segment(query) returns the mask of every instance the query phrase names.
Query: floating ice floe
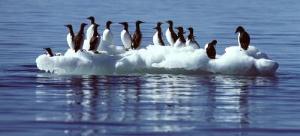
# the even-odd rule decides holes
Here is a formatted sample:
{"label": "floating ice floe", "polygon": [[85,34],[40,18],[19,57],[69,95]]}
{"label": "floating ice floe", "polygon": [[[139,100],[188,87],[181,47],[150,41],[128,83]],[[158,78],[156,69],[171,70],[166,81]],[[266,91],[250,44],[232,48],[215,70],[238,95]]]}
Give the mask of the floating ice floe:
{"label": "floating ice floe", "polygon": [[242,75],[274,75],[279,66],[278,63],[270,59],[265,53],[261,52],[253,46],[249,46],[247,51],[240,50],[239,46],[232,46],[225,49],[225,53],[221,55],[217,55],[216,59],[210,59],[208,58],[204,49],[195,49],[190,46],[178,48],[170,46],[158,46],[150,45],[145,48],[137,50],[132,50],[125,52],[119,47],[112,45],[105,47],[99,47],[107,51],[102,51],[98,54],[83,50],[76,53],[70,49],[66,51],[64,55],[50,57],[45,54],[38,56],[36,60],[37,67],[41,70],[58,74],[94,74],[98,75],[113,74],[145,73],[168,73],[183,74],[187,73],[198,74],[208,73]]}

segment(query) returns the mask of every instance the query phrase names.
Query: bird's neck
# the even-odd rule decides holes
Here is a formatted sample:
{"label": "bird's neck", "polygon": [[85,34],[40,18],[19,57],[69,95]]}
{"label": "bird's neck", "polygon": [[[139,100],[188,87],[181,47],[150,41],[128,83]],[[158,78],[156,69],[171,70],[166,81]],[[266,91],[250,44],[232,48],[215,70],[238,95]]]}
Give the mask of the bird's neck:
{"label": "bird's neck", "polygon": [[110,30],[110,24],[106,24],[106,29]]}
{"label": "bird's neck", "polygon": [[95,20],[93,18],[91,21],[91,24],[95,24]]}
{"label": "bird's neck", "polygon": [[185,37],[184,39],[183,33],[178,33],[179,39],[183,42],[185,42]]}
{"label": "bird's neck", "polygon": [[74,34],[74,32],[72,28],[69,28],[69,32],[72,37],[76,36]]}
{"label": "bird's neck", "polygon": [[194,39],[193,31],[192,33],[191,31],[189,35],[188,36],[189,41],[190,40]]}
{"label": "bird's neck", "polygon": [[169,24],[169,28],[170,30],[173,29],[173,24]]}
{"label": "bird's neck", "polygon": [[160,33],[161,33],[161,27],[157,27],[157,32]]}
{"label": "bird's neck", "polygon": [[140,31],[140,25],[138,24],[136,24],[136,31]]}
{"label": "bird's neck", "polygon": [[95,26],[93,36],[95,36],[99,35],[96,27]]}
{"label": "bird's neck", "polygon": [[130,32],[128,30],[128,26],[124,26],[124,29],[126,32]]}
{"label": "bird's neck", "polygon": [[84,26],[81,26],[79,32],[77,33],[82,34],[84,30]]}

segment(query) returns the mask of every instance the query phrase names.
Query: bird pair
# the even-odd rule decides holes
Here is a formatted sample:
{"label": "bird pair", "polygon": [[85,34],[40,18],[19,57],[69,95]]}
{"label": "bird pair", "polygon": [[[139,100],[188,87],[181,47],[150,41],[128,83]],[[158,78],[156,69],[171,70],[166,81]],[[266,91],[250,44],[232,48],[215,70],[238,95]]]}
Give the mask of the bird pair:
{"label": "bird pair", "polygon": [[121,32],[121,37],[122,45],[123,43],[125,49],[127,50],[131,49],[135,49],[139,48],[141,43],[142,39],[143,36],[140,28],[140,24],[144,23],[145,22],[139,20],[135,22],[136,26],[136,29],[132,37],[131,36],[128,29],[128,22],[120,22],[119,24],[123,25],[124,28],[123,29]]}
{"label": "bird pair", "polygon": [[[242,26],[238,26],[236,29],[235,33],[237,34],[238,32],[238,39],[239,47],[242,48],[240,49],[245,51],[249,48],[250,42],[250,37],[249,35]],[[207,55],[210,59],[214,59],[216,58],[216,54],[215,45],[217,44],[217,40],[214,40],[212,41],[205,46],[205,48]]]}

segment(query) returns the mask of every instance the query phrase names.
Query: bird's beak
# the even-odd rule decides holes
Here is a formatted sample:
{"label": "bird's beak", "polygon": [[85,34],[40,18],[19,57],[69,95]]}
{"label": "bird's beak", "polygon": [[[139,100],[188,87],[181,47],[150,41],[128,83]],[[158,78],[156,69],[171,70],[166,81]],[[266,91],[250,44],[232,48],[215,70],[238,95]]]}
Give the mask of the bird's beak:
{"label": "bird's beak", "polygon": [[236,29],[235,34],[238,33],[238,29],[237,31]]}
{"label": "bird's beak", "polygon": [[157,29],[157,27],[152,28],[155,29]]}

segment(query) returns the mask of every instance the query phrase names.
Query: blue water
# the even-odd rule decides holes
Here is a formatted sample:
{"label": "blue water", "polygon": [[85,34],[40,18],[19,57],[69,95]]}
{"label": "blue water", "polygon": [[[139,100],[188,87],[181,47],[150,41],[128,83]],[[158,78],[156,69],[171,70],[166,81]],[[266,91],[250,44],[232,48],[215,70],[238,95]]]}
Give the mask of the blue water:
{"label": "blue water", "polygon": [[[186,135],[236,135],[240,136],[253,135],[265,135],[269,136],[280,135],[300,135],[300,73],[299,69],[300,61],[299,53],[300,49],[300,0],[277,0],[271,1],[249,0],[191,0],[187,1],[161,0],[144,1],[138,0],[95,1],[89,0],[43,0],[0,0],[0,7],[0,135],[21,136],[50,136],[54,135],[59,136],[128,135],[175,135],[179,136]],[[104,21],[111,20],[115,22],[124,21],[130,21],[130,31],[133,31],[134,21],[138,19],[147,22],[141,26],[144,35],[143,46],[150,44],[152,39],[153,27],[157,21],[174,20],[175,26],[180,25],[186,27],[193,26],[199,43],[203,45],[213,39],[218,39],[217,52],[222,53],[226,47],[238,44],[234,30],[239,25],[243,25],[248,31],[252,38],[251,43],[264,52],[280,64],[277,74],[272,77],[253,77],[222,75],[188,75],[155,74],[133,75],[106,75],[60,76],[42,72],[37,69],[35,63],[35,58],[43,52],[42,48],[50,47],[59,52],[63,52],[67,49],[66,38],[66,28],[62,25],[72,23],[76,31],[81,22],[88,22],[85,18],[93,14],[103,31]],[[112,27],[116,45],[121,44],[119,37],[122,26],[115,24]],[[167,25],[162,25],[164,31]]]}

